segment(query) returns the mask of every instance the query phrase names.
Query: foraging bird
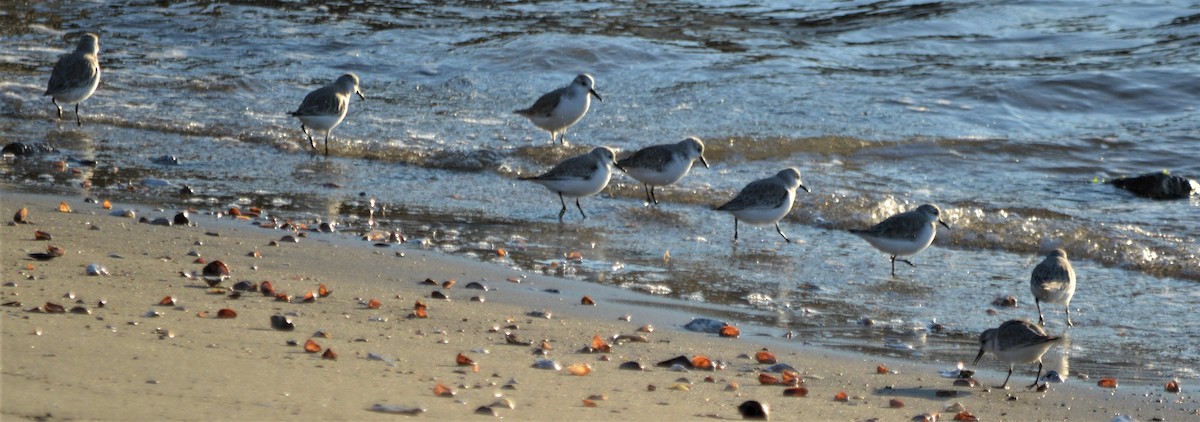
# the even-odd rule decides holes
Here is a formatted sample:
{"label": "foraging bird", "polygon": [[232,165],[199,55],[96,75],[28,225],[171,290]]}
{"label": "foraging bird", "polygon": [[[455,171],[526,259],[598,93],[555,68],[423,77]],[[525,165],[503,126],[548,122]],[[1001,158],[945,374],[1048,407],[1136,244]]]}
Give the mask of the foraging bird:
{"label": "foraging bird", "polygon": [[1039,315],[1039,324],[1045,326],[1044,319],[1040,306],[1041,302],[1061,304],[1066,307],[1066,319],[1068,326],[1073,326],[1070,316],[1069,304],[1076,290],[1076,275],[1064,249],[1056,249],[1048,254],[1045,259],[1033,269],[1030,280],[1031,290],[1034,296]]}
{"label": "foraging bird", "polygon": [[594,90],[595,81],[590,74],[580,74],[568,85],[545,94],[540,97],[531,107],[514,111],[513,113],[526,117],[538,127],[549,132],[552,144],[558,135],[560,143],[565,144],[565,131],[584,117],[590,107],[590,96],[595,96],[597,100],[603,101],[599,94]]}
{"label": "foraging bird", "polygon": [[311,92],[306,96],[297,110],[287,113],[298,118],[302,124],[302,130],[308,138],[315,153],[317,147],[308,128],[325,132],[325,155],[328,156],[328,144],[332,130],[342,122],[347,113],[351,94],[357,94],[361,99],[366,100],[359,88],[360,79],[354,73],[348,73],[341,76],[334,82]]}
{"label": "foraging bird", "polygon": [[869,228],[860,230],[849,230],[849,232],[865,240],[877,249],[890,255],[893,278],[895,274],[895,262],[898,260],[915,267],[911,261],[897,257],[916,255],[926,249],[932,242],[936,234],[938,223],[948,229],[949,225],[940,219],[941,208],[933,204],[924,204],[914,210],[894,215]]}
{"label": "foraging bird", "polygon": [[709,165],[703,155],[704,151],[704,144],[698,137],[690,137],[682,141],[672,144],[655,145],[644,148],[616,163],[628,174],[637,180],[643,183],[648,203],[659,204],[654,194],[654,188],[658,186],[665,186],[676,182],[688,173],[697,158],[707,169]]}
{"label": "foraging bird", "polygon": [[74,104],[77,120],[77,125],[81,127],[80,103],[91,97],[97,88],[100,80],[101,72],[98,60],[99,45],[97,35],[93,33],[85,33],[79,40],[75,51],[62,56],[54,66],[44,96],[52,96],[52,102],[56,107],[61,121],[63,111],[60,102],[64,104]]}
{"label": "foraging bird", "polygon": [[549,190],[559,195],[562,206],[558,217],[561,222],[567,209],[563,196],[576,198],[575,203],[584,219],[588,218],[579,203],[579,198],[597,194],[607,186],[612,174],[612,169],[615,165],[615,152],[607,147],[597,147],[588,153],[570,158],[559,163],[549,171],[540,175],[531,177],[521,177],[520,180],[529,180],[544,186]]}
{"label": "foraging bird", "polygon": [[734,215],[735,223],[734,241],[738,240],[738,226],[739,220],[754,225],[774,224],[779,234],[790,244],[790,239],[783,233],[778,223],[781,219],[789,213],[793,205],[797,187],[810,193],[809,189],[802,184],[800,170],[793,168],[787,168],[770,177],[754,181],[748,184],[730,201],[714,209],[729,212]]}
{"label": "foraging bird", "polygon": [[999,328],[987,329],[979,337],[980,349],[973,365],[977,365],[985,352],[990,351],[1000,359],[1009,364],[1008,374],[1003,384],[995,388],[1005,389],[1013,371],[1013,364],[1038,362],[1038,371],[1034,381],[1028,388],[1034,388],[1038,386],[1043,366],[1041,358],[1053,345],[1060,337],[1049,337],[1041,327],[1023,319],[1015,319],[1003,323]]}

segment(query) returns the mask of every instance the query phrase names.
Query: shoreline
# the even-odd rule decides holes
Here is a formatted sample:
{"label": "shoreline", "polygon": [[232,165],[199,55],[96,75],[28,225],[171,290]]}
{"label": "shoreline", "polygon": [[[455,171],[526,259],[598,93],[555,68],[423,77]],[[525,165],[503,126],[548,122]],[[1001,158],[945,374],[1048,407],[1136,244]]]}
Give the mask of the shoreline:
{"label": "shoreline", "polygon": [[[907,419],[930,412],[952,420],[945,407],[957,403],[982,420],[1107,419],[1122,413],[1139,420],[1188,418],[1200,413],[1200,404],[1185,383],[1182,395],[1164,393],[1162,385],[1126,385],[1104,390],[1093,381],[1074,378],[1040,393],[1017,388],[956,387],[931,364],[811,347],[781,338],[782,330],[741,324],[742,337],[733,339],[684,331],[678,326],[690,319],[677,308],[696,309],[706,305],[641,295],[617,288],[546,276],[405,245],[378,248],[343,235],[310,234],[296,243],[268,244],[289,233],[250,226],[249,222],[193,213],[194,226],[156,226],[121,217],[77,197],[0,190],[6,226],[0,229],[3,302],[20,301],[20,306],[3,307],[0,402],[5,418],[136,419],[281,419],[285,418],[380,419],[397,416],[368,410],[377,404],[422,408],[424,417],[474,418],[476,409],[506,398],[516,405],[491,408],[498,416],[523,420],[739,418],[736,406],[746,400],[769,402],[775,419]],[[277,289],[298,297],[324,283],[334,293],[313,303],[280,302],[254,292],[232,300],[225,294],[213,294],[201,279],[180,275],[200,271],[193,250],[206,260],[223,260],[231,269],[225,287],[242,280],[271,280]],[[763,365],[748,357],[765,347],[799,370],[810,393],[804,398],[783,396],[783,388],[757,382]],[[703,355],[728,364],[724,370],[676,372],[653,364],[679,356]],[[645,337],[648,341],[613,344],[610,353],[578,353],[595,335],[607,339],[620,334]],[[988,386],[1003,379],[1002,363],[990,355],[980,362],[977,380]],[[591,372],[583,376],[529,367],[542,357],[564,365],[588,364]],[[27,312],[50,301],[72,308],[78,299],[91,315]],[[338,354],[336,361],[287,344],[311,339]],[[45,262],[28,259],[27,254],[44,251],[48,243],[65,248],[66,255]],[[296,331],[271,330],[272,315],[291,316]],[[115,203],[113,209],[131,209],[152,219],[175,214]],[[24,206],[34,224],[7,225],[10,216]],[[106,266],[110,276],[86,276],[85,267],[93,262]],[[1019,365],[1010,386],[1024,385],[1031,365]],[[429,318],[409,318],[417,299],[428,305]],[[456,391],[453,397],[435,397],[433,389],[439,382]],[[418,284],[426,279],[457,282],[448,289]],[[505,330],[535,346],[505,344]],[[544,340],[553,347],[545,358],[531,353]],[[642,363],[646,371],[618,370],[627,360]],[[224,307],[238,312],[234,319],[210,318]],[[455,365],[458,353],[469,356],[479,367]],[[52,241],[32,240],[35,229],[51,233]],[[175,306],[157,306],[164,295],[176,298]],[[494,289],[485,291],[464,288],[475,281]],[[62,200],[74,210],[69,214],[54,210]],[[430,298],[435,289],[452,297],[449,301]],[[596,306],[579,305],[584,294],[595,300]],[[651,334],[636,331],[646,323],[656,327]],[[849,394],[845,403],[832,398],[841,390]],[[551,318],[528,315],[532,311],[549,311]],[[372,299],[382,302],[376,310],[363,304]],[[902,408],[890,408],[892,398],[904,401]],[[938,391],[954,391],[955,397],[937,397]],[[881,363],[891,371],[875,373]],[[319,330],[331,337],[311,337]]]}

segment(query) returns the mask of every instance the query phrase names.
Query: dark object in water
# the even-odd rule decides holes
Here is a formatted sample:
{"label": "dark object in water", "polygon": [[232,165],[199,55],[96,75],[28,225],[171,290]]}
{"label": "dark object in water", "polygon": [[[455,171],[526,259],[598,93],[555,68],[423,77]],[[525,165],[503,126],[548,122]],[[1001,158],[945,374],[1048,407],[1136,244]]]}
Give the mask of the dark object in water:
{"label": "dark object in water", "polygon": [[25,156],[39,154],[56,152],[56,149],[48,145],[41,143],[33,143],[13,142],[3,147],[1,154],[12,154],[15,156]]}
{"label": "dark object in water", "polygon": [[1170,175],[1163,173],[1149,173],[1137,177],[1114,179],[1110,183],[1116,187],[1130,191],[1136,195],[1156,200],[1177,199],[1183,199],[1200,189],[1195,181],[1182,177]]}

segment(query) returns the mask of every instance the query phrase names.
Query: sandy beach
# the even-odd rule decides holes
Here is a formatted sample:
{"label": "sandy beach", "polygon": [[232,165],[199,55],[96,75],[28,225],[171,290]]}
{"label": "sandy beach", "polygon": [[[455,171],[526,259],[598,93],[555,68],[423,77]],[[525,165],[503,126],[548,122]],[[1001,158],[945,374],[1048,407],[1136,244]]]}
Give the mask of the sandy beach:
{"label": "sandy beach", "polygon": [[[937,372],[955,366],[951,361],[939,366],[812,348],[774,328],[742,326],[739,339],[686,331],[681,326],[704,309],[622,290],[513,270],[498,253],[494,263],[445,255],[410,244],[379,247],[348,234],[305,233],[295,243],[280,240],[293,232],[256,227],[261,219],[217,218],[209,209],[191,213],[189,226],[164,226],[138,222],[138,218],[172,218],[179,210],[160,211],[128,204],[113,204],[113,210],[134,210],[136,218],[121,217],[85,199],[1,191],[5,224],[0,229],[3,311],[0,398],[3,419],[168,420],[358,420],[415,417],[455,420],[489,418],[479,410],[510,420],[640,420],[741,419],[736,407],[749,399],[769,404],[771,420],[908,420],[926,413],[951,421],[964,409],[980,420],[1110,420],[1121,414],[1141,421],[1197,419],[1200,404],[1187,384],[1180,395],[1165,392],[1162,384],[1100,388],[1094,379],[1072,378],[1043,392],[1025,390],[1035,366],[1019,365],[1007,390],[985,387],[1003,381],[1003,363],[990,356],[979,364],[979,387],[958,386]],[[753,358],[764,347],[800,372],[807,397],[785,397],[786,387],[759,383],[765,367]],[[722,369],[679,371],[654,365],[678,356],[709,358]],[[240,281],[269,282],[292,301],[249,291],[234,299],[228,288]],[[230,277],[212,289],[199,274],[204,266],[197,259],[227,263]],[[29,257],[52,245],[63,249],[63,255],[43,261]],[[597,335],[612,347],[608,352],[582,353]],[[272,328],[271,316],[287,317],[296,327],[291,332]],[[322,284],[332,293],[305,303],[304,296]],[[28,224],[8,223],[20,208],[28,209]],[[558,362],[560,370],[533,368],[541,358]],[[88,276],[89,264],[102,265],[109,275]],[[427,319],[414,316],[416,302],[426,303]],[[643,371],[618,369],[629,361],[641,363]],[[320,347],[316,354],[304,351],[310,338]],[[48,312],[48,303],[62,305],[66,313]],[[235,318],[217,318],[223,308],[237,313]],[[37,230],[49,234],[51,240],[36,240]],[[451,392],[434,394],[439,383]],[[488,290],[466,288],[473,281]],[[437,290],[450,300],[430,297]],[[596,305],[580,304],[587,295]],[[73,211],[58,211],[62,201]]]}

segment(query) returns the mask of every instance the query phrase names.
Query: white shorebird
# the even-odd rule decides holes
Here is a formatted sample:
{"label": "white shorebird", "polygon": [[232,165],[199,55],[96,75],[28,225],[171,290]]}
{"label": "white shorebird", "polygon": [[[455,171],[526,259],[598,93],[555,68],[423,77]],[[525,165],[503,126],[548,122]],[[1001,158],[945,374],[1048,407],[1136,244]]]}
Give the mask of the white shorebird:
{"label": "white shorebird", "polygon": [[1066,309],[1066,319],[1068,326],[1073,326],[1070,316],[1069,304],[1076,290],[1076,275],[1064,249],[1056,249],[1048,254],[1045,259],[1033,269],[1030,282],[1031,288],[1039,314],[1039,325],[1045,325],[1040,303],[1044,302],[1064,305]]}
{"label": "white shorebird", "polygon": [[797,187],[809,192],[808,188],[802,184],[800,170],[793,168],[787,168],[770,177],[754,181],[745,186],[733,199],[714,209],[733,213],[735,221],[734,241],[738,240],[738,226],[739,220],[754,225],[774,224],[779,234],[790,244],[790,240],[782,231],[778,222],[790,212],[795,198]]}
{"label": "white shorebird", "polygon": [[74,104],[77,120],[77,125],[81,127],[80,104],[94,94],[100,81],[101,72],[98,60],[99,44],[98,35],[91,33],[84,33],[78,42],[76,49],[72,52],[62,56],[54,66],[44,96],[52,96],[52,101],[58,110],[58,117],[61,121],[63,111],[60,102],[64,104]]}
{"label": "white shorebird", "polygon": [[976,365],[986,352],[990,351],[1000,359],[1009,364],[1008,375],[1002,385],[995,388],[1005,389],[1013,371],[1013,365],[1020,363],[1038,363],[1038,372],[1033,383],[1027,388],[1034,388],[1038,386],[1043,366],[1041,358],[1053,345],[1060,337],[1049,337],[1041,327],[1026,320],[1017,319],[1005,322],[998,328],[986,329],[979,337],[980,349],[973,365]]}
{"label": "white shorebird", "polygon": [[351,95],[356,93],[361,99],[366,100],[359,88],[360,79],[354,73],[348,73],[341,76],[333,83],[310,92],[305,98],[297,110],[287,113],[298,118],[302,124],[302,130],[308,138],[315,153],[317,147],[308,129],[312,129],[325,132],[325,155],[328,156],[329,151],[328,147],[331,131],[342,122],[347,113]]}
{"label": "white shorebird", "polygon": [[705,145],[698,137],[690,137],[677,143],[650,146],[642,149],[616,163],[626,172],[637,180],[643,183],[649,203],[658,204],[654,191],[655,187],[669,185],[675,183],[688,173],[697,158],[707,169],[709,165],[703,155]]}
{"label": "white shorebird", "polygon": [[941,209],[933,204],[924,204],[914,210],[894,215],[867,229],[849,231],[863,239],[879,250],[890,255],[892,273],[895,277],[895,262],[898,260],[915,267],[913,263],[906,259],[898,259],[898,257],[912,256],[925,250],[932,242],[936,234],[938,223],[949,229],[948,225],[940,219]]}
{"label": "white shorebird", "polygon": [[549,132],[552,144],[558,135],[560,143],[565,144],[565,131],[584,117],[590,107],[590,96],[595,96],[598,100],[603,101],[594,89],[595,82],[592,76],[588,74],[580,74],[568,85],[545,94],[540,97],[531,107],[514,111],[513,113],[526,117],[538,127]]}
{"label": "white shorebird", "polygon": [[521,177],[520,180],[528,180],[542,185],[551,191],[559,195],[562,206],[558,217],[561,222],[567,209],[563,196],[574,197],[576,205],[584,219],[588,218],[579,203],[579,198],[597,194],[607,186],[612,174],[612,169],[615,165],[615,152],[607,147],[597,147],[588,153],[570,158],[559,163],[549,171],[541,175],[530,177]]}

